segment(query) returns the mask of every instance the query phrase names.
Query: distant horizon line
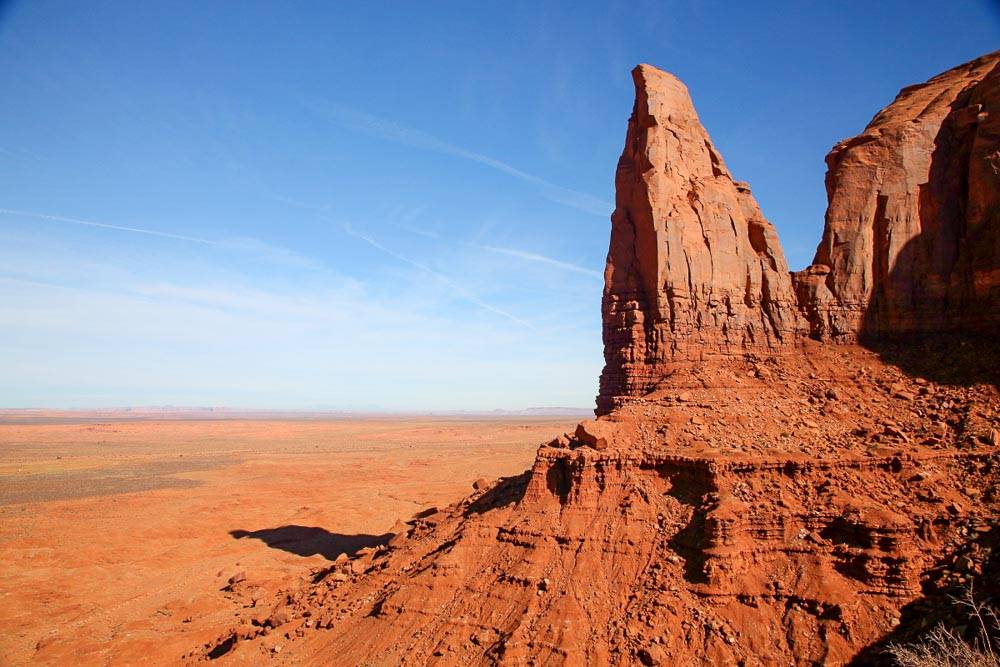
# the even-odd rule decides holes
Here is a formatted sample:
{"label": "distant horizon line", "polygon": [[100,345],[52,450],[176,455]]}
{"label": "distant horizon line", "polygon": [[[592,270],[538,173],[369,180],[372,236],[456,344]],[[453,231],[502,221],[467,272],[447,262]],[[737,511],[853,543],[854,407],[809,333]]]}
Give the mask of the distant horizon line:
{"label": "distant horizon line", "polygon": [[121,415],[143,416],[160,415],[182,416],[186,415],[197,416],[209,414],[218,415],[331,415],[394,416],[477,415],[514,415],[551,416],[593,414],[593,408],[574,406],[537,406],[513,409],[502,408],[482,409],[401,409],[379,408],[251,408],[227,406],[178,406],[169,405],[111,406],[88,408],[78,407],[0,407],[0,416],[10,417],[20,414],[42,415],[47,413],[56,414],[68,414],[80,416]]}

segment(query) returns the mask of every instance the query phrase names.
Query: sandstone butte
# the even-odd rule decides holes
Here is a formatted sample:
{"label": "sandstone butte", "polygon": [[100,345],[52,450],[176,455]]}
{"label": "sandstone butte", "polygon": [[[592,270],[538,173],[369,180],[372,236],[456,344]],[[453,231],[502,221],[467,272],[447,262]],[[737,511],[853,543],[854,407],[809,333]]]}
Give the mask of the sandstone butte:
{"label": "sandstone butte", "polygon": [[618,171],[603,303],[605,358],[596,418],[540,447],[533,468],[521,475],[485,483],[452,507],[428,510],[397,526],[391,544],[343,557],[265,600],[251,594],[253,573],[227,590],[246,611],[216,642],[194,650],[187,659],[258,665],[266,657],[297,664],[729,664],[733,665],[822,664],[879,661],[880,642],[916,636],[950,611],[944,596],[972,582],[983,599],[1000,599],[1000,467],[996,339],[1000,317],[1000,51],[905,89],[857,137],[838,144],[827,158],[829,209],[813,266],[790,275],[776,234],[745,184],[734,179],[702,126],[684,84],[648,64],[633,70],[636,98]]}

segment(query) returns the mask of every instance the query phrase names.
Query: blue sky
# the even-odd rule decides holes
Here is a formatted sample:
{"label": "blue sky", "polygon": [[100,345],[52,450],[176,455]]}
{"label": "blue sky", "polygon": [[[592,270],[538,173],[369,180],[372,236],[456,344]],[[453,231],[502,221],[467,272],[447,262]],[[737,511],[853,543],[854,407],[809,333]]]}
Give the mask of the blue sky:
{"label": "blue sky", "polygon": [[0,17],[0,406],[222,405],[239,407],[428,410],[592,405],[602,361],[599,306],[616,165],[632,103],[631,66],[646,61],[681,76],[736,178],[749,181],[765,213],[776,225],[793,270],[808,264],[822,228],[824,155],[836,141],[857,133],[902,88],[1000,46],[1000,13],[988,2],[654,2],[600,3],[58,2],[34,0],[2,4]]}

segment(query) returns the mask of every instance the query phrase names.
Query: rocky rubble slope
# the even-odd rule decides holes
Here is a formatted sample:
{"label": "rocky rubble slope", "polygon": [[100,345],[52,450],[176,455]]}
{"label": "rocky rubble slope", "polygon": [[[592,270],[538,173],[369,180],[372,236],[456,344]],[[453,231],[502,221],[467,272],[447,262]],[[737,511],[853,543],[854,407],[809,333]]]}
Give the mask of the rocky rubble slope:
{"label": "rocky rubble slope", "polygon": [[[995,574],[1000,511],[1000,400],[995,381],[997,347],[955,338],[913,338],[914,331],[996,335],[997,210],[993,196],[1000,176],[989,168],[1000,145],[991,129],[997,53],[904,91],[859,139],[840,144],[831,157],[831,209],[816,265],[792,280],[775,235],[744,185],[733,180],[700,124],[683,84],[648,65],[635,69],[636,104],[616,178],[618,192],[603,300],[605,353],[598,417],[540,447],[532,470],[516,477],[477,483],[475,493],[447,509],[430,508],[396,527],[391,544],[347,555],[276,595],[261,595],[251,576],[228,587],[246,613],[216,641],[187,657],[256,665],[267,657],[296,664],[844,664],[854,659],[879,660],[878,642],[922,628],[942,593]],[[934,124],[965,129],[942,155],[972,175],[950,190],[932,163],[911,164],[922,138],[940,136]],[[954,240],[947,252],[929,241],[925,247],[935,269],[900,273],[899,235]],[[891,355],[849,342],[871,332],[909,336]],[[927,190],[937,193],[932,208],[902,210]],[[865,274],[885,259],[886,271]]]}
{"label": "rocky rubble slope", "polygon": [[875,354],[849,346],[833,349],[815,346],[807,363],[726,359],[678,375],[669,387],[619,410],[608,424],[611,442],[601,451],[565,435],[540,448],[531,472],[486,486],[453,507],[429,510],[401,527],[389,547],[360,551],[274,598],[256,600],[252,581],[236,582],[233,592],[247,606],[245,619],[210,649],[234,648],[226,659],[255,664],[268,654],[305,664],[324,664],[337,655],[339,664],[747,664],[839,664],[899,626],[903,607],[923,599],[925,585],[959,585],[982,569],[987,551],[961,561],[970,541],[997,532],[1000,470],[993,427],[1000,403],[993,387],[954,388],[912,379],[880,362]]}

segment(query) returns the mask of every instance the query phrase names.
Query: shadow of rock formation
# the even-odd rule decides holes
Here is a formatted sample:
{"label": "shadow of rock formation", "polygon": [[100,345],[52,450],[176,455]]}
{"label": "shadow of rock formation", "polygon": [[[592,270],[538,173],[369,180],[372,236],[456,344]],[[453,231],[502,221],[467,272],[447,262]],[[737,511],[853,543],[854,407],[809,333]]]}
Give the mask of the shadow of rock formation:
{"label": "shadow of rock formation", "polygon": [[[1000,332],[996,307],[997,289],[993,284],[996,258],[1000,255],[1000,211],[995,204],[973,207],[974,193],[970,192],[970,175],[974,166],[976,133],[970,129],[961,112],[969,102],[964,94],[950,105],[951,111],[934,138],[927,181],[919,186],[917,209],[920,233],[906,242],[893,259],[888,250],[897,221],[887,211],[881,196],[873,224],[874,249],[871,296],[860,322],[859,341],[905,372],[941,383],[964,385],[986,382],[997,386],[1000,375],[1000,352],[994,336]],[[987,190],[980,182],[978,189]]]}
{"label": "shadow of rock formation", "polygon": [[335,559],[341,554],[352,556],[358,551],[364,548],[384,545],[393,537],[393,533],[385,533],[381,535],[361,534],[350,535],[330,532],[322,528],[296,525],[286,525],[278,527],[253,531],[241,530],[230,531],[230,535],[235,539],[252,538],[261,540],[270,547],[305,557],[320,555],[331,561]]}
{"label": "shadow of rock formation", "polygon": [[967,335],[961,333],[915,335],[905,339],[862,337],[858,340],[865,347],[877,353],[884,362],[898,367],[909,376],[928,379],[936,383],[957,386],[969,386],[982,383],[1000,386],[1000,348],[995,337]]}
{"label": "shadow of rock formation", "polygon": [[[900,622],[893,631],[865,648],[849,664],[853,667],[868,665],[896,665],[887,653],[891,644],[908,644],[920,640],[929,629],[937,625],[943,626],[972,645],[983,638],[982,629],[985,624],[992,643],[1000,639],[1000,619],[987,612],[980,618],[973,618],[972,610],[966,603],[971,595],[974,601],[989,610],[1000,609],[1000,527],[980,533],[934,564],[924,581],[922,595],[900,609]],[[981,564],[964,572],[962,564],[972,552],[985,554]],[[954,577],[961,572],[966,575],[964,583],[955,583]]]}
{"label": "shadow of rock formation", "polygon": [[526,471],[521,474],[503,478],[496,484],[468,505],[465,511],[466,516],[488,512],[494,509],[520,502],[524,496],[531,477],[531,471]]}

